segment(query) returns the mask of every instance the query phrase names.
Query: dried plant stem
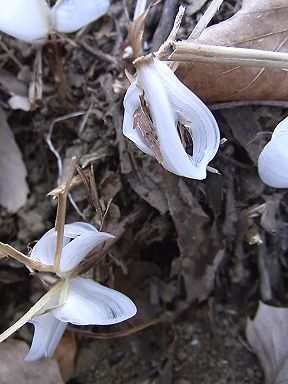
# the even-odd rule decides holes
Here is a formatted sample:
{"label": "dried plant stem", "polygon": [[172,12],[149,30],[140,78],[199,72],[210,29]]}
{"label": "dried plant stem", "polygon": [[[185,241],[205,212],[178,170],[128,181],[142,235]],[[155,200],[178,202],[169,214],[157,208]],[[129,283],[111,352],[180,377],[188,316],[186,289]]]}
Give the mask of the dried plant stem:
{"label": "dried plant stem", "polygon": [[288,69],[288,53],[244,48],[217,46],[193,43],[184,41],[185,42],[173,42],[173,48],[174,52],[169,56],[169,61],[194,62],[226,64],[260,67],[262,68],[269,67],[273,67],[285,69]]}
{"label": "dried plant stem", "polygon": [[73,157],[71,163],[69,174],[66,182],[64,190],[58,194],[58,204],[56,217],[55,224],[55,230],[57,234],[56,241],[56,247],[54,259],[54,270],[57,274],[60,270],[60,261],[62,252],[63,244],[64,228],[66,211],[67,199],[70,184],[73,177],[74,172],[76,164],[76,157]]}
{"label": "dried plant stem", "polygon": [[34,261],[28,257],[7,244],[0,242],[0,251],[4,254],[22,263],[28,267],[32,269],[37,270],[41,272],[52,272],[54,271],[54,267],[44,265],[38,262]]}
{"label": "dried plant stem", "polygon": [[[192,42],[199,38],[199,37],[203,31],[207,26],[218,10],[224,0],[213,0],[198,22],[188,38],[189,41]],[[175,72],[180,64],[180,59],[178,62],[175,58],[174,63],[170,64],[170,68]]]}
{"label": "dried plant stem", "polygon": [[141,15],[145,12],[146,7],[147,3],[147,0],[137,0],[137,1],[134,13],[133,20],[135,20]]}
{"label": "dried plant stem", "polygon": [[[180,27],[185,11],[185,7],[181,6],[180,6],[174,21],[173,27],[168,37],[165,42],[161,45],[158,51],[154,53],[157,58],[162,59],[162,57],[167,56],[167,51],[170,51],[171,46],[176,39],[176,36]],[[176,66],[176,63],[171,64]]]}
{"label": "dried plant stem", "polygon": [[215,14],[219,9],[224,0],[213,0],[203,15],[198,22],[190,35],[187,40],[192,41],[193,41],[199,38],[199,37],[203,31],[207,26],[214,16]]}
{"label": "dried plant stem", "polygon": [[0,342],[3,342],[5,340],[25,324],[45,306],[61,289],[64,283],[65,282],[61,281],[56,284],[33,306],[15,323],[9,328],[0,335]]}

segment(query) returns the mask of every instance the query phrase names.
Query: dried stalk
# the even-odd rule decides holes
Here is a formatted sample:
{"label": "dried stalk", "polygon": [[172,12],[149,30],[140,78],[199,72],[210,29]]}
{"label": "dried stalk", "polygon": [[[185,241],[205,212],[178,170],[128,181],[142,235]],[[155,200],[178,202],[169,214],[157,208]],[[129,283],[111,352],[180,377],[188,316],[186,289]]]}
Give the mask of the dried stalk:
{"label": "dried stalk", "polygon": [[63,244],[64,230],[66,210],[67,201],[67,197],[69,192],[69,188],[75,169],[76,161],[76,157],[72,157],[71,166],[64,190],[58,194],[58,204],[56,216],[55,226],[55,230],[57,234],[56,241],[56,248],[54,258],[54,272],[57,273],[60,271],[60,261],[62,252]]}
{"label": "dried stalk", "polygon": [[217,11],[218,11],[220,7],[224,0],[213,0],[207,9],[194,28],[187,40],[191,41],[191,42],[199,38],[199,37],[212,19]]}
{"label": "dried stalk", "polygon": [[47,266],[40,263],[31,259],[22,253],[10,246],[10,245],[0,242],[0,250],[3,254],[8,256],[22,263],[28,267],[39,271],[42,272],[53,272],[55,268],[51,266]]}
{"label": "dried stalk", "polygon": [[[213,0],[198,22],[196,25],[188,38],[189,41],[192,42],[199,38],[203,31],[205,29],[216,13],[224,0]],[[170,63],[170,68],[175,72],[180,64],[180,61],[175,60],[175,61],[171,65]],[[170,46],[172,45],[174,44],[170,44]]]}
{"label": "dried stalk", "polygon": [[141,15],[145,12],[146,7],[147,3],[147,0],[137,0],[137,1],[134,13],[133,20],[135,20]]}
{"label": "dried stalk", "polygon": [[34,316],[60,291],[63,286],[65,282],[61,281],[57,283],[51,288],[51,289],[38,300],[36,304],[29,309],[20,319],[9,328],[0,335],[0,343],[7,339],[10,336],[16,331],[30,320]]}
{"label": "dried stalk", "polygon": [[184,41],[182,42],[174,42],[173,45],[174,52],[170,55],[168,60],[172,61],[212,63],[260,67],[262,68],[267,67],[272,67],[284,69],[288,69],[288,53],[244,48],[217,46],[193,43],[193,42]]}

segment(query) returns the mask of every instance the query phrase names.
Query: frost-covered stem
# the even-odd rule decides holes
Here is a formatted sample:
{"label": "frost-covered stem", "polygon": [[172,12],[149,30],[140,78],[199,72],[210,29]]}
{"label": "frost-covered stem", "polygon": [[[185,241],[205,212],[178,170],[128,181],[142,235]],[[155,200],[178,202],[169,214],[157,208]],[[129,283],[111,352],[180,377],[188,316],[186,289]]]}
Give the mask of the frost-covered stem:
{"label": "frost-covered stem", "polygon": [[173,45],[174,52],[170,55],[169,60],[172,61],[213,63],[260,67],[273,67],[287,69],[288,67],[288,53],[278,52],[263,50],[243,48],[207,45],[194,43],[186,41],[181,42],[174,42]]}
{"label": "frost-covered stem", "polygon": [[137,0],[136,6],[135,8],[133,20],[135,20],[142,14],[143,14],[146,8],[147,0]]}

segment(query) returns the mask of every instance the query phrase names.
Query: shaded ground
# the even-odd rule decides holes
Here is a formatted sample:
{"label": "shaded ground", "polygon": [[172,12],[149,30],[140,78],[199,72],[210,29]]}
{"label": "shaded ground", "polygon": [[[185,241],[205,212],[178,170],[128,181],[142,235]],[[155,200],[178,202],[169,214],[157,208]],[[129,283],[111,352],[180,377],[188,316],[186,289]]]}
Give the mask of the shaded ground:
{"label": "shaded ground", "polygon": [[[95,178],[101,208],[105,208],[113,198],[106,220],[106,229],[111,230],[134,212],[142,212],[125,230],[125,235],[103,260],[95,266],[94,275],[100,281],[128,294],[137,303],[138,315],[128,323],[106,328],[96,327],[88,330],[94,334],[84,335],[73,328],[78,342],[75,369],[69,384],[174,383],[261,384],[263,380],[261,370],[245,339],[245,324],[247,316],[253,315],[260,297],[271,302],[286,302],[287,268],[285,256],[287,242],[284,223],[287,212],[287,195],[265,187],[259,179],[255,165],[259,153],[268,139],[261,132],[271,131],[284,115],[284,109],[264,106],[244,106],[214,111],[223,136],[228,139],[211,165],[220,170],[221,176],[210,173],[205,181],[184,180],[168,173],[123,138],[121,131],[123,110],[122,101],[125,86],[121,56],[122,42],[127,30],[127,23],[121,1],[114,0],[109,16],[103,18],[78,38],[76,48],[67,41],[57,45],[49,44],[43,52],[43,98],[35,112],[10,111],[7,106],[7,93],[0,87],[1,105],[6,111],[27,168],[30,193],[26,206],[15,215],[9,215],[3,208],[0,213],[0,239],[25,252],[29,243],[36,240],[54,224],[56,204],[44,196],[57,184],[58,172],[57,163],[47,144],[47,134],[51,134],[51,139],[65,166],[75,153],[87,176]],[[1,295],[1,329],[5,329],[37,300],[45,291],[37,277],[30,279],[27,271],[16,263],[1,259],[0,281]],[[35,50],[4,35],[1,41],[2,68],[16,76],[32,68]],[[84,219],[98,226],[101,218],[83,184],[72,192],[82,218],[72,206],[68,207],[67,222]],[[192,11],[193,2],[186,1],[188,11],[180,35],[185,37],[202,13]],[[151,11],[146,39],[150,44],[161,13],[161,5]],[[226,19],[239,9],[240,2],[228,0],[215,21]],[[26,326],[17,332],[17,337],[31,341],[31,329]],[[87,113],[85,124],[82,116],[69,116],[76,111]],[[263,240],[263,245],[257,245],[257,235]],[[63,121],[55,122],[57,118],[66,116]],[[120,337],[115,338],[115,332],[120,332]],[[198,298],[203,303],[195,304]]]}

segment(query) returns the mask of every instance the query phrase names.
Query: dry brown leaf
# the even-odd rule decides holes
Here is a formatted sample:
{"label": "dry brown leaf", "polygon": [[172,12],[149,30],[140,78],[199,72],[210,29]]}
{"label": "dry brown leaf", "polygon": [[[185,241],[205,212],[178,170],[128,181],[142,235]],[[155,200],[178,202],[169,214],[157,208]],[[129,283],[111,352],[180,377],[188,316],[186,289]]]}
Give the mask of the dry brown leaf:
{"label": "dry brown leaf", "polygon": [[17,144],[15,141],[13,134],[7,122],[5,112],[0,108],[0,204],[4,207],[11,213],[17,212],[21,207],[25,205],[27,199],[27,195],[29,191],[26,181],[27,171],[24,162],[23,162],[21,153]]}
{"label": "dry brown leaf", "polygon": [[[165,182],[164,176],[166,172],[155,160],[150,157],[138,153],[138,158],[141,159],[141,164],[132,172],[127,176],[129,182],[133,190],[150,205],[158,210],[162,214],[166,213],[168,209],[167,201],[164,193],[163,192],[162,187]],[[131,153],[137,154],[135,150],[131,149]]]}
{"label": "dry brown leaf", "polygon": [[58,362],[62,378],[66,384],[72,377],[74,369],[74,363],[76,355],[77,349],[77,345],[75,335],[76,333],[66,332],[59,343],[55,352],[54,358]]}
{"label": "dry brown leaf", "polygon": [[202,301],[206,299],[211,292],[214,286],[215,273],[224,256],[224,250],[213,240],[212,225],[211,220],[202,209],[183,179],[168,173],[165,182],[165,189],[169,208],[177,233],[177,241],[180,253],[180,258],[175,260],[172,273],[176,274],[180,274],[183,278],[186,290],[186,302],[188,304],[196,300]]}
{"label": "dry brown leaf", "polygon": [[265,384],[278,384],[288,382],[288,346],[287,342],[288,326],[288,308],[278,308],[267,305],[259,301],[259,306],[254,321],[248,320],[246,332],[248,341],[261,362],[265,375]]}
{"label": "dry brown leaf", "polygon": [[37,362],[29,363],[25,362],[24,359],[28,352],[28,346],[25,342],[17,340],[14,340],[6,342],[0,344],[0,383],[3,384],[46,384],[63,384],[57,363],[53,360],[49,359],[43,359]]}
{"label": "dry brown leaf", "polygon": [[[264,100],[279,99],[286,100],[288,96],[288,72],[280,69],[266,69],[223,65],[196,63],[181,64],[176,73],[181,80],[202,99],[209,103],[234,100]],[[283,52],[288,52],[288,28],[287,24],[288,14],[288,7],[287,0],[243,0],[243,4],[239,12],[228,20],[205,29],[197,42],[204,44],[260,49]]]}
{"label": "dry brown leaf", "polygon": [[257,166],[258,158],[263,148],[267,141],[263,135],[258,135],[262,130],[261,124],[259,122],[256,118],[251,107],[244,107],[246,108],[230,109],[226,109],[221,112],[227,123],[232,132],[233,136],[236,140],[246,151],[253,163]]}

